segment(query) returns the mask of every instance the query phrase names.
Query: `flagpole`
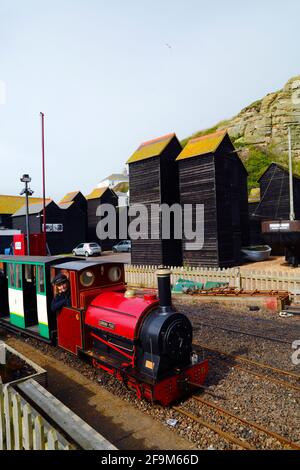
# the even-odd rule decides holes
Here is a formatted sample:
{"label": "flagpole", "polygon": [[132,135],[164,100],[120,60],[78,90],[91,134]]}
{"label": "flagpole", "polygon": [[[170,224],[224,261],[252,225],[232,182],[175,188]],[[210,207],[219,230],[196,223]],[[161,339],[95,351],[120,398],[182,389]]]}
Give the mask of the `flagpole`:
{"label": "flagpole", "polygon": [[42,141],[42,177],[43,197],[43,223],[42,228],[43,226],[44,244],[44,253],[46,256],[47,252],[47,248],[46,231],[46,206],[45,185],[45,160],[44,139],[44,113],[40,112],[41,120]]}

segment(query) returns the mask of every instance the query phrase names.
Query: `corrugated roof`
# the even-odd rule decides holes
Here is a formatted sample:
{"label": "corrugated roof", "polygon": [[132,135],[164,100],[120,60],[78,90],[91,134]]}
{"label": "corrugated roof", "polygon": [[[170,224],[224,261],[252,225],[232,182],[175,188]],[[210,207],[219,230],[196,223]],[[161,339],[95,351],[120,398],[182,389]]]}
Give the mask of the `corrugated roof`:
{"label": "corrugated roof", "polygon": [[181,160],[210,153],[214,153],[218,148],[221,143],[227,134],[227,131],[222,130],[214,133],[191,139],[179,155],[176,160]]}
{"label": "corrugated roof", "polygon": [[101,198],[104,193],[110,188],[107,187],[103,187],[105,188],[97,188],[93,189],[91,193],[87,196],[86,197],[87,200],[96,199]]}
{"label": "corrugated roof", "polygon": [[126,163],[128,164],[146,159],[154,157],[159,156],[175,135],[175,133],[171,133],[173,134],[168,134],[152,140],[142,143],[138,148],[131,156]]}
{"label": "corrugated roof", "polygon": [[[30,204],[29,207],[29,215],[41,213],[43,209],[43,203],[41,202],[42,203]],[[12,217],[14,217],[26,215],[26,205],[23,205],[20,209],[13,214]],[[46,207],[53,201],[49,200],[45,203]]]}
{"label": "corrugated roof", "polygon": [[78,195],[80,191],[73,191],[68,193],[60,200],[59,204],[62,204],[72,202],[77,195]]}
{"label": "corrugated roof", "polygon": [[255,203],[260,201],[260,189],[258,186],[257,188],[253,188],[251,189],[249,194],[248,201],[250,203]]}
{"label": "corrugated roof", "polygon": [[[0,195],[0,214],[6,214],[10,215],[13,214],[22,207],[25,203],[25,198],[26,197],[22,196]],[[42,198],[29,197],[29,203],[30,205],[36,203],[41,202]]]}

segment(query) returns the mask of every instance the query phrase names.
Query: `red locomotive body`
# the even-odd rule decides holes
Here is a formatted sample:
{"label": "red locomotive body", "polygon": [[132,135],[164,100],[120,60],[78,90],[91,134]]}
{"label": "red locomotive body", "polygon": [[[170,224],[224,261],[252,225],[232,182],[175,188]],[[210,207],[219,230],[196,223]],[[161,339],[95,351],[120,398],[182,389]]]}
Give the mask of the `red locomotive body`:
{"label": "red locomotive body", "polygon": [[[171,302],[170,271],[162,270],[157,272],[158,286],[158,296],[150,294],[138,295],[126,288],[123,263],[109,262],[105,260],[96,261],[68,258],[23,257],[17,257],[18,269],[13,266],[10,257],[5,258],[2,264],[11,285],[23,285],[22,298],[23,303],[24,325],[15,325],[10,320],[10,316],[0,318],[1,326],[43,340],[55,343],[61,348],[77,356],[88,358],[94,366],[113,375],[136,393],[138,397],[168,405],[180,398],[205,380],[208,370],[208,361],[199,362],[192,348],[192,325],[187,317],[174,309]],[[6,313],[15,307],[14,297],[8,295],[8,284],[3,282],[0,291],[0,302],[4,305],[6,299]],[[62,304],[56,279],[63,279],[66,289]],[[42,335],[40,331],[46,331],[47,325],[47,335]],[[37,321],[41,322],[42,327],[36,325]]]}
{"label": "red locomotive body", "polygon": [[[99,271],[99,264],[87,262],[70,262],[56,266],[53,275],[58,270],[69,276],[71,287],[72,307],[63,308],[57,316],[58,345],[72,353],[90,358],[94,366],[113,375],[136,393],[137,397],[159,402],[165,406],[175,401],[198,385],[204,383],[208,370],[208,361],[199,362],[192,350],[192,326],[186,316],[174,310],[171,304],[170,273],[164,269],[158,272],[159,299],[154,295],[137,296],[131,291],[127,291],[124,282],[124,270],[116,263],[102,264],[100,276]],[[107,276],[111,278],[109,285]]]}
{"label": "red locomotive body", "polygon": [[[155,295],[146,295],[139,297],[126,298],[126,293],[118,293],[106,292],[96,297],[88,308],[85,316],[86,342],[90,348],[85,352],[92,357],[94,365],[116,376],[130,388],[134,390],[139,398],[144,397],[152,401],[159,401],[162,405],[167,405],[178,399],[195,384],[202,384],[208,372],[208,362],[205,361],[191,365],[190,360],[190,342],[191,338],[186,317],[173,311],[165,312],[160,312],[158,300]],[[167,344],[159,346],[155,340],[147,346],[147,339],[151,340],[151,332],[154,328],[158,337],[161,333],[158,343],[167,335]],[[165,346],[169,347],[169,351],[165,351]],[[163,328],[166,321],[168,326]],[[160,333],[160,326],[164,331]],[[180,358],[181,353],[184,357]]]}

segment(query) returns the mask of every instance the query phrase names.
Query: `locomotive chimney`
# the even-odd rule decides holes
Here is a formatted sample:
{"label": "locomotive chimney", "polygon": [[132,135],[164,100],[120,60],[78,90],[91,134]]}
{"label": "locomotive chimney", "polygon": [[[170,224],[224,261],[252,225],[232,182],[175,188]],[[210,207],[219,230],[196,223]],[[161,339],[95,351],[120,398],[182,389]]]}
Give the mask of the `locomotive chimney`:
{"label": "locomotive chimney", "polygon": [[159,303],[161,312],[165,312],[165,313],[170,311],[172,307],[171,296],[171,286],[170,281],[171,271],[167,269],[161,269],[157,271],[158,291]]}

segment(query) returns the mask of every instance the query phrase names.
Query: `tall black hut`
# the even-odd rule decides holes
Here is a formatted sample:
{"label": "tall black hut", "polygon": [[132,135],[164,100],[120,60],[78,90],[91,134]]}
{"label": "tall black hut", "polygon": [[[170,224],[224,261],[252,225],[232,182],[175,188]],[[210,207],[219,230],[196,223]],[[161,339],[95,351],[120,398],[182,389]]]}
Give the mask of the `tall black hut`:
{"label": "tall black hut", "polygon": [[[176,158],[182,150],[182,148],[175,134],[172,133],[141,144],[127,162],[129,165],[129,179],[130,205],[139,204],[145,205],[148,211],[149,217],[146,222],[148,229],[146,232],[141,234],[142,238],[137,240],[132,240],[132,249],[131,260],[132,264],[159,265],[173,266],[180,265],[182,261],[181,246],[181,240],[174,240],[174,221],[171,216],[170,239],[162,239],[162,228],[161,219],[152,215],[152,219],[156,218],[156,228],[153,232],[154,238],[150,238],[150,224],[155,221],[150,218],[151,213],[150,208],[151,204],[167,204],[170,206],[175,203],[179,204],[178,167],[176,162]],[[145,239],[148,235],[149,239]]]}
{"label": "tall black hut", "polygon": [[[289,169],[283,165],[278,163],[272,162],[259,178],[260,192],[260,200],[255,204],[249,205],[250,209],[250,233],[253,234],[253,229],[257,227],[255,243],[257,243],[261,240],[271,243],[272,249],[272,254],[277,255],[284,255],[284,243],[271,236],[267,234],[267,236],[262,234],[262,223],[269,221],[289,221],[290,215],[289,180]],[[300,176],[293,172],[293,192],[295,219],[300,220]]]}
{"label": "tall black hut", "polygon": [[[263,220],[289,219],[290,211],[289,188],[289,169],[283,165],[273,162],[272,162],[260,177],[259,181],[260,189],[260,200],[257,206],[253,211],[253,215]],[[294,201],[295,219],[300,219],[300,176],[294,173],[293,176],[293,191]]]}
{"label": "tall black hut", "polygon": [[108,187],[102,187],[100,188],[96,188],[86,197],[87,203],[87,211],[88,231],[87,229],[88,242],[95,242],[100,244],[103,250],[110,250],[114,244],[119,240],[113,239],[99,240],[96,229],[97,229],[97,225],[101,219],[97,214],[98,207],[102,204],[109,204],[117,208],[118,202],[118,197],[114,191]]}
{"label": "tall black hut", "polygon": [[248,205],[247,182],[247,172],[242,162],[238,156],[226,130],[214,133],[190,140],[177,159],[179,167],[179,180],[181,204],[193,204],[192,222],[195,230],[195,204],[204,204],[204,246],[199,248],[195,245],[196,250],[191,250],[187,244],[189,240],[184,236],[183,241],[183,263],[192,266],[223,267],[238,265],[241,260],[241,247],[248,244]]}
{"label": "tall black hut", "polygon": [[72,191],[74,192],[67,193],[59,203],[59,208],[63,210],[64,226],[64,249],[66,253],[71,252],[73,248],[79,244],[87,241],[87,202],[81,191]]}

